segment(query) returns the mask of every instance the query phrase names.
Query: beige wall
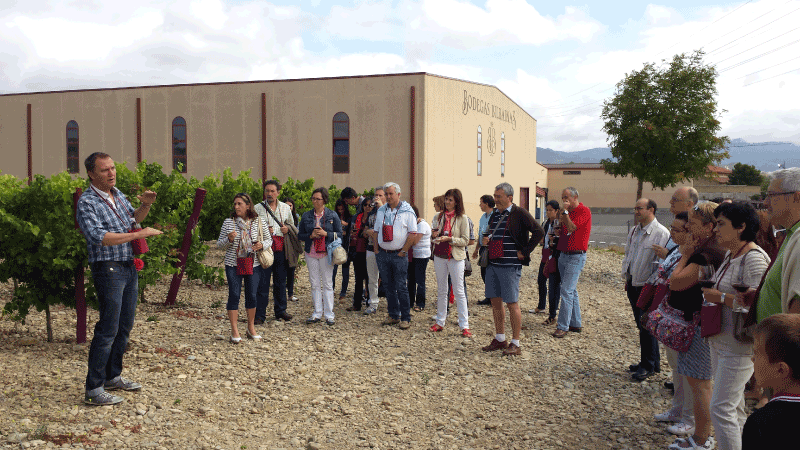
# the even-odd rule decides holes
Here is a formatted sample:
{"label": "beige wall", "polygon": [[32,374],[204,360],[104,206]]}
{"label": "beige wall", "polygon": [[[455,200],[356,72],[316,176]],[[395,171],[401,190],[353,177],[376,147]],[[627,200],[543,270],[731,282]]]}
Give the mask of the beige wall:
{"label": "beige wall", "polygon": [[[495,87],[420,73],[382,76],[129,88],[88,91],[56,92],[0,96],[0,149],[4,157],[0,170],[24,179],[27,174],[26,104],[32,104],[33,173],[49,175],[66,170],[66,123],[70,120],[78,121],[80,137],[80,161],[94,151],[106,151],[118,162],[136,163],[136,98],[142,99],[142,159],[160,164],[168,170],[172,167],[172,120],[179,115],[187,121],[188,175],[199,178],[230,167],[234,174],[250,168],[253,178],[260,178],[262,138],[261,95],[266,97],[266,121],[267,175],[281,180],[315,178],[317,185],[351,186],[360,191],[391,181],[401,184],[404,199],[420,207],[423,217],[433,218],[432,197],[456,186],[462,190],[468,214],[476,220],[479,216],[478,198],[484,194],[492,194],[495,186],[504,181],[515,187],[515,202],[519,203],[519,188],[528,187],[530,207],[535,206],[535,182],[547,186],[545,171],[536,161],[536,121]],[[342,110],[350,118],[350,174],[332,174],[332,117]],[[415,198],[411,198],[411,86],[415,87]],[[482,127],[482,176],[477,175],[477,126]],[[504,137],[506,161],[504,178],[500,175],[501,146]],[[81,163],[80,176],[86,176]],[[491,152],[492,133],[495,149]]]}
{"label": "beige wall", "polygon": [[[562,190],[569,186],[575,187],[579,192],[580,201],[590,208],[620,208],[633,207],[636,201],[637,181],[632,177],[614,177],[605,173],[602,169],[548,169],[548,185],[550,189],[550,198],[560,200]],[[667,208],[672,195],[677,188],[692,185],[688,183],[679,183],[674,187],[663,190],[653,188],[650,183],[643,183],[643,197],[653,199],[657,204],[659,208]],[[581,175],[563,175],[564,170],[581,170]]]}
{"label": "beige wall", "polygon": [[[515,202],[518,202],[519,187],[529,187],[531,205],[535,204],[535,181],[546,182],[544,172],[537,180],[536,145],[536,121],[498,89],[494,87],[435,76],[425,76],[425,158],[423,163],[425,172],[424,208],[420,208],[423,216],[430,220],[435,214],[431,199],[456,186],[463,192],[467,214],[476,222],[480,215],[479,199],[482,194],[493,194],[495,186],[502,182],[509,182],[515,188]],[[477,131],[479,125],[482,131],[482,176],[477,176]],[[505,136],[505,176],[501,177],[501,137]],[[491,154],[489,144],[492,132],[494,136],[495,152]]]}

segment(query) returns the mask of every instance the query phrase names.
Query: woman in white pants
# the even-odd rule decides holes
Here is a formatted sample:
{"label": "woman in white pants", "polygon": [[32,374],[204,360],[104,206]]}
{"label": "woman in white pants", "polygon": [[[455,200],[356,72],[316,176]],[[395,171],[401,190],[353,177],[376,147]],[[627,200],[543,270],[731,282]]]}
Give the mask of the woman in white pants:
{"label": "woman in white pants", "polygon": [[469,328],[467,302],[464,286],[464,269],[466,257],[466,250],[469,240],[469,225],[464,210],[462,192],[458,189],[450,189],[445,194],[445,209],[433,219],[438,228],[430,234],[434,241],[434,265],[437,281],[437,313],[435,321],[430,330],[434,332],[440,332],[444,327],[448,312],[448,274],[452,282],[452,286],[458,313],[459,326],[463,337],[472,337]]}
{"label": "woman in white pants", "polygon": [[753,350],[752,342],[740,342],[734,335],[734,315],[743,316],[750,306],[743,303],[743,297],[734,286],[746,291],[756,289],[770,262],[769,256],[754,241],[759,228],[759,221],[756,211],[748,202],[723,203],[713,211],[717,221],[717,242],[729,251],[715,276],[715,288],[704,290],[705,301],[721,304],[721,332],[709,338],[714,383],[710,407],[712,421],[718,446],[722,450],[740,450],[742,446],[741,437],[744,424],[747,418],[745,407],[744,388],[753,373],[754,367],[752,360]]}
{"label": "woman in white pants", "polygon": [[333,287],[332,283],[333,265],[327,251],[327,245],[333,241],[335,236],[342,237],[341,221],[335,212],[325,207],[329,199],[327,188],[321,187],[313,190],[311,198],[313,208],[305,213],[301,218],[298,235],[299,239],[305,241],[305,259],[308,269],[314,307],[311,317],[305,321],[309,324],[318,323],[324,317],[327,325],[334,325],[333,301]]}

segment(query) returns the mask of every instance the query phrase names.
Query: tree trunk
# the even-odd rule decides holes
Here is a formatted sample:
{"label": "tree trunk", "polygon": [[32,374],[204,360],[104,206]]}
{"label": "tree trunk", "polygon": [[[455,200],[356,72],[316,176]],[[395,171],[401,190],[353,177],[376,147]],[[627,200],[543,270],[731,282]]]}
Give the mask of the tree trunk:
{"label": "tree trunk", "polygon": [[53,342],[53,332],[52,328],[51,315],[50,306],[48,303],[45,308],[46,316],[47,341],[49,342]]}
{"label": "tree trunk", "polygon": [[642,198],[643,192],[643,183],[641,179],[637,179],[637,192],[636,199],[633,201],[635,202]]}

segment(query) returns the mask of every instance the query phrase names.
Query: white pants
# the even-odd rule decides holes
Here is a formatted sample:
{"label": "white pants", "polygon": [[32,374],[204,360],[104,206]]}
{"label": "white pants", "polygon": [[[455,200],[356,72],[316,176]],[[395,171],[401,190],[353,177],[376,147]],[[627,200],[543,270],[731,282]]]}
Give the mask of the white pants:
{"label": "white pants", "polygon": [[370,300],[370,306],[377,307],[379,302],[378,290],[379,276],[379,272],[376,259],[376,255],[373,251],[369,250],[366,253],[367,273],[369,281],[368,285],[368,289]]}
{"label": "white pants", "polygon": [[324,318],[327,320],[334,320],[334,315],[333,311],[334,301],[332,278],[334,266],[328,263],[327,256],[322,258],[314,258],[306,254],[305,260],[306,260],[309,276],[314,309],[311,318],[316,319]]}
{"label": "white pants", "polygon": [[678,362],[678,352],[668,347],[664,346],[667,354],[667,360],[672,372],[672,380],[674,387],[674,393],[671,411],[672,415],[679,416],[682,422],[690,426],[695,426],[693,403],[693,394],[691,388],[688,383],[686,376],[682,375],[677,372]]}
{"label": "white pants", "polygon": [[[718,448],[722,450],[741,450],[742,445],[741,438],[743,427],[747,417],[745,410],[744,388],[754,371],[754,365],[751,359],[753,353],[752,345],[739,343],[732,335],[723,328],[723,332],[709,339],[714,383],[710,408],[711,417]],[[723,325],[726,319],[725,314],[730,312],[730,308],[723,308]]]}
{"label": "white pants", "polygon": [[458,312],[458,322],[461,329],[469,328],[468,317],[467,301],[464,289],[464,272],[465,260],[458,261],[454,259],[446,259],[434,256],[434,266],[437,282],[437,308],[436,323],[440,326],[444,327],[448,313],[448,302],[449,298],[448,281],[448,275],[450,276],[454,297]]}

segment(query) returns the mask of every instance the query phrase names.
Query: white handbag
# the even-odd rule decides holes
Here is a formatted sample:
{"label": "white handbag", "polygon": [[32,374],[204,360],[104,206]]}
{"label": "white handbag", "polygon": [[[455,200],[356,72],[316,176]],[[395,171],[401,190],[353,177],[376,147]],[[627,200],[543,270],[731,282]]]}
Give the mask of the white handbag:
{"label": "white handbag", "polygon": [[[274,261],[274,256],[273,251],[271,247],[265,247],[255,253],[258,259],[258,261],[262,268],[270,268]],[[263,232],[262,221],[260,217],[256,219],[258,226],[258,236],[259,242],[263,242],[264,238]]]}
{"label": "white handbag", "polygon": [[334,242],[337,238],[340,240],[340,244],[333,249],[332,254],[332,263],[335,265],[342,265],[347,262],[348,257],[347,252],[341,244],[341,239],[336,236],[336,233],[334,233]]}

